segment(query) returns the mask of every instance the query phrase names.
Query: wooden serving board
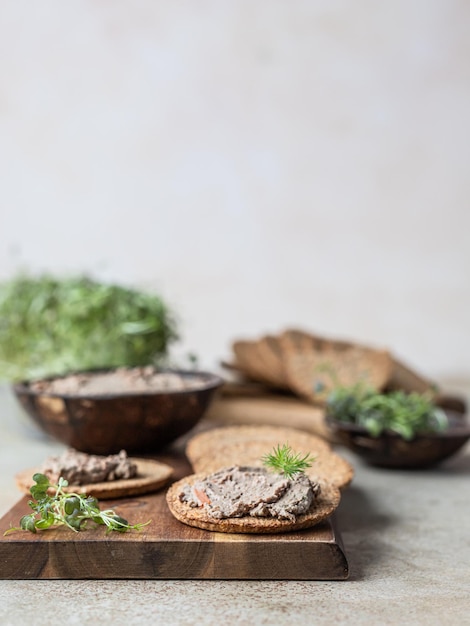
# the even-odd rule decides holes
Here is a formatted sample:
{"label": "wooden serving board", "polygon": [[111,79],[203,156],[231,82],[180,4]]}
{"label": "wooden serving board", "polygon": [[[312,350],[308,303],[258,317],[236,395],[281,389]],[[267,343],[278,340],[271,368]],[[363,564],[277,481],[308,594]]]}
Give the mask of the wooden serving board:
{"label": "wooden serving board", "polygon": [[205,416],[205,421],[215,426],[233,425],[269,425],[296,428],[319,436],[333,443],[336,441],[332,430],[328,427],[325,421],[325,413],[324,409],[294,397],[277,394],[266,394],[257,396],[226,394],[215,398],[211,404]]}
{"label": "wooden serving board", "polygon": [[[76,533],[63,527],[33,533],[18,531],[3,537],[3,532],[11,526],[17,526],[22,515],[30,512],[27,495],[14,505],[11,510],[0,519],[0,579],[198,579],[339,580],[348,578],[348,566],[340,537],[332,519],[312,529],[298,532],[272,535],[256,535],[217,533],[190,527],[177,521],[168,510],[165,499],[165,489],[156,494],[103,502],[102,507],[113,508],[132,524],[152,520],[151,524],[139,532],[132,531],[124,534],[114,532],[106,534],[104,527],[92,528]],[[176,480],[192,472],[189,465],[181,455],[171,454],[157,459],[174,467]]]}

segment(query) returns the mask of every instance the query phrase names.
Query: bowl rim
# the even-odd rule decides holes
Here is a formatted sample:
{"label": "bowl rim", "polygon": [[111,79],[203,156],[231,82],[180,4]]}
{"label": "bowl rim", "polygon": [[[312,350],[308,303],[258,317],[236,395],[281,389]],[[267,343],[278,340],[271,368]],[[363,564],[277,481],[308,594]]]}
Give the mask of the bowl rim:
{"label": "bowl rim", "polygon": [[222,386],[225,382],[223,378],[217,374],[204,370],[190,370],[174,368],[154,368],[160,373],[174,373],[187,378],[199,377],[205,379],[199,386],[186,389],[159,389],[144,391],[132,392],[88,393],[62,393],[33,389],[29,386],[34,383],[45,382],[66,378],[76,375],[90,375],[111,372],[121,369],[130,370],[145,366],[120,366],[108,368],[99,368],[87,370],[74,370],[63,374],[34,379],[18,381],[11,384],[16,395],[26,395],[32,397],[41,397],[77,400],[105,400],[162,396],[182,396],[216,389]]}

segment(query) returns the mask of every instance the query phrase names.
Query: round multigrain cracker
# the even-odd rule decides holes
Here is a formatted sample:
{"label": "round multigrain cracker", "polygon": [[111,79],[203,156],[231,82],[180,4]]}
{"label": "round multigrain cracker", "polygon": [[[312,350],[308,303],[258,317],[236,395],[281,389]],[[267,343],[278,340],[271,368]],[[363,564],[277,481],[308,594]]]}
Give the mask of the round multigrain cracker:
{"label": "round multigrain cracker", "polygon": [[351,386],[359,383],[367,385],[379,390],[383,388],[390,379],[392,367],[392,360],[389,352],[384,350],[377,350],[359,346],[347,348],[332,343],[321,350],[304,350],[286,354],[284,359],[285,373],[290,389],[296,394],[315,404],[324,406],[331,391],[338,386]]}
{"label": "round multigrain cracker", "polygon": [[304,450],[315,452],[321,450],[331,450],[330,444],[322,438],[297,429],[279,426],[261,425],[244,425],[240,426],[227,426],[216,428],[197,434],[190,439],[186,447],[186,454],[192,465],[202,458],[217,454],[217,450],[235,445],[258,444],[266,448],[266,452],[270,452],[273,447],[279,444],[288,443],[293,449]]}
{"label": "round multigrain cracker", "polygon": [[350,484],[354,475],[354,469],[350,463],[332,450],[331,446],[324,439],[293,428],[268,426],[229,426],[215,429],[196,435],[187,443],[186,454],[195,472],[210,473],[231,465],[261,466],[263,456],[269,453],[278,445],[288,444],[296,454],[310,454],[315,459],[306,473],[312,480],[329,482],[342,490]]}
{"label": "round multigrain cracker", "polygon": [[[238,443],[220,448],[211,455],[207,455],[196,460],[192,465],[194,472],[199,473],[212,473],[224,467],[236,465],[263,467],[262,457],[273,450],[256,442],[243,444]],[[351,464],[342,457],[331,450],[326,450],[321,449],[313,450],[311,448],[293,447],[294,452],[302,455],[311,454],[314,459],[311,466],[304,471],[312,481],[326,481],[341,489],[346,488],[352,481],[354,474],[354,470]]]}
{"label": "round multigrain cracker", "polygon": [[[63,488],[63,492],[85,494],[102,500],[128,497],[150,493],[157,491],[166,485],[173,474],[173,470],[169,465],[154,460],[146,459],[130,458],[129,460],[137,465],[137,477],[97,483],[77,485],[69,485]],[[41,471],[39,468],[23,470],[15,476],[17,487],[25,493],[29,493],[30,488],[34,484],[33,475]]]}
{"label": "round multigrain cracker", "polygon": [[169,508],[174,517],[184,524],[206,530],[218,532],[233,533],[267,534],[291,532],[312,527],[327,519],[335,510],[338,506],[340,501],[340,492],[338,488],[327,483],[321,483],[321,492],[313,502],[307,513],[300,515],[293,521],[270,518],[260,518],[248,516],[236,518],[218,519],[211,517],[203,507],[192,507],[180,500],[180,494],[185,485],[192,485],[197,481],[205,478],[207,474],[200,473],[188,476],[174,483],[170,487],[167,492],[166,497]]}

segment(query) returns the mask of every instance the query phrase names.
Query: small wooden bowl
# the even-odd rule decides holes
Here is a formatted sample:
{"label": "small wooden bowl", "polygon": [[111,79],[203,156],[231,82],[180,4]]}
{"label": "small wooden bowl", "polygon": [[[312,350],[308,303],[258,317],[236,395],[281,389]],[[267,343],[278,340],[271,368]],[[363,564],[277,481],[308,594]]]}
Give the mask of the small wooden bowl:
{"label": "small wooden bowl", "polygon": [[91,454],[106,455],[116,453],[123,449],[130,453],[151,453],[161,449],[189,431],[199,422],[209,405],[215,392],[224,383],[221,378],[211,373],[195,371],[172,370],[173,372],[194,383],[186,389],[158,389],[135,393],[125,391],[102,394],[87,395],[82,393],[54,393],[35,389],[33,382],[21,382],[12,387],[18,400],[35,423],[53,438],[77,450]]}
{"label": "small wooden bowl", "polygon": [[430,467],[439,463],[453,455],[464,446],[470,437],[470,425],[463,415],[449,409],[444,409],[449,419],[449,427],[446,431],[438,433],[420,434],[409,441],[394,432],[386,432],[377,437],[370,435],[364,428],[357,425],[336,420],[330,416],[325,417],[327,424],[336,437],[339,443],[343,444],[361,457],[369,464],[380,467],[403,469],[414,469]]}

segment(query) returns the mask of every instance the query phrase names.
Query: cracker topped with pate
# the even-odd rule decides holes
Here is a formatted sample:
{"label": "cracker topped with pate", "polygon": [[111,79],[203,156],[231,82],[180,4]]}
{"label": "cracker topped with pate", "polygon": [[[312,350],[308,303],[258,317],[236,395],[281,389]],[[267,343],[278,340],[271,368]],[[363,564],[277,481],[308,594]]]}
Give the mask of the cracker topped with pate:
{"label": "cracker topped with pate", "polygon": [[272,452],[263,456],[263,467],[236,465],[219,469],[211,473],[197,473],[182,479],[171,486],[167,493],[167,502],[171,512],[178,520],[186,524],[211,531],[247,533],[272,533],[287,532],[312,527],[329,517],[340,503],[340,489],[331,483],[314,481],[304,471],[314,463],[314,458],[307,454],[294,453],[286,443],[275,447]]}
{"label": "cracker topped with pate", "polygon": [[48,457],[44,462],[41,467],[24,470],[16,475],[16,482],[19,489],[28,494],[34,482],[33,477],[36,472],[44,474],[53,485],[61,478],[67,481],[68,485],[63,488],[64,492],[83,493],[102,499],[109,499],[134,496],[154,492],[164,487],[173,476],[173,468],[166,464],[152,459],[133,458],[128,457],[126,451],[122,450],[117,454],[105,456],[92,455],[69,448],[61,455]]}
{"label": "cracker topped with pate", "polygon": [[272,475],[267,471],[260,468],[234,467],[208,474],[193,474],[173,484],[167,492],[167,502],[171,512],[178,520],[188,525],[211,531],[234,533],[256,533],[260,534],[288,532],[309,528],[318,524],[328,518],[340,503],[340,491],[332,485],[322,485],[311,482],[305,474],[294,480],[287,479],[281,475]]}
{"label": "cracker topped with pate", "polygon": [[322,438],[300,430],[288,427],[251,425],[249,426],[227,426],[215,428],[195,435],[189,440],[186,449],[186,455],[192,466],[194,473],[211,473],[221,468],[235,465],[252,466],[263,466],[262,457],[280,442],[285,442],[298,453],[310,454],[315,458],[315,462],[305,470],[310,479],[319,482],[328,482],[342,490],[350,484],[354,475],[354,468],[348,461],[334,451],[329,443]]}

